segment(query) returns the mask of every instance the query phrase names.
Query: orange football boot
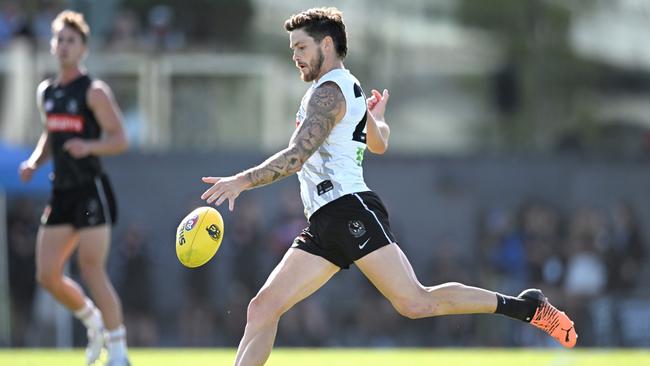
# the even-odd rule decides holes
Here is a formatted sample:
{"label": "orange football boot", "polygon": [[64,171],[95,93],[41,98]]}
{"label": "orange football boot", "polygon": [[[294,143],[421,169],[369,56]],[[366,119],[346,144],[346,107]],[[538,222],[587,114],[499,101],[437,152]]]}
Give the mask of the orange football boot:
{"label": "orange football boot", "polygon": [[535,313],[529,321],[531,324],[547,333],[567,348],[574,348],[578,337],[574,327],[574,323],[564,312],[560,311],[548,302],[548,300],[539,289],[527,289],[517,297],[536,301],[538,305]]}

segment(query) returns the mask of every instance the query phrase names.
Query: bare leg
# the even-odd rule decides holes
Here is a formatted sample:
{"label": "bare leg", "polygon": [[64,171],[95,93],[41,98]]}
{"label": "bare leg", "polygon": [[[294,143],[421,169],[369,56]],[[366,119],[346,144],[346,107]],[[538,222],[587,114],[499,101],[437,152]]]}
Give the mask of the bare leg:
{"label": "bare leg", "polygon": [[86,296],[80,286],[74,281],[63,274],[64,265],[75,248],[79,235],[71,225],[58,225],[54,226],[41,227],[38,234],[36,258],[38,282],[47,290],[61,303],[74,313],[84,324],[88,329],[89,342],[86,351],[87,362],[90,364],[96,361],[103,345],[102,326],[101,317],[95,308],[86,303]]}
{"label": "bare leg", "polygon": [[247,323],[243,337],[239,345],[235,361],[235,366],[250,366],[263,365],[269,357],[276,335],[278,323],[280,316],[300,301],[313,293],[328,281],[340,268],[322,258],[298,249],[290,248],[282,260],[273,271],[258,293],[251,301],[248,308]]}
{"label": "bare leg", "polygon": [[[448,283],[431,287],[426,287],[419,283],[407,258],[395,243],[381,248],[355,262],[360,269],[401,314],[411,319],[451,314],[496,313],[499,298],[496,293],[484,289],[468,286],[458,283]],[[506,311],[502,310],[502,314],[523,320],[529,320],[530,324],[546,332],[564,346],[568,348],[574,347],[578,338],[573,322],[568,316],[551,305],[541,291],[536,289],[528,289],[517,297],[515,301],[530,302],[526,307],[534,306],[529,318],[519,317],[513,309]],[[505,296],[499,295],[504,304],[515,299],[506,300]]]}
{"label": "bare leg", "polygon": [[104,319],[104,323],[107,329],[114,329],[123,323],[121,302],[114,289],[106,272],[106,264],[107,256],[110,245],[110,228],[107,224],[94,227],[81,229],[78,231],[79,241],[78,260],[82,278],[90,290],[96,305],[101,311]]}
{"label": "bare leg", "polygon": [[395,244],[391,244],[375,251],[355,262],[364,274],[393,305],[399,313],[412,319],[450,314],[495,313],[497,305],[497,298],[496,293],[482,289],[463,285],[459,283],[448,283],[431,287],[424,286],[418,281],[410,263],[399,247]]}
{"label": "bare leg", "polygon": [[85,296],[83,291],[77,283],[63,274],[64,266],[76,246],[77,236],[73,227],[69,225],[59,225],[55,226],[40,226],[37,238],[36,257],[36,274],[37,280],[41,286],[47,290],[56,300],[72,311],[77,311],[81,309],[85,306]]}

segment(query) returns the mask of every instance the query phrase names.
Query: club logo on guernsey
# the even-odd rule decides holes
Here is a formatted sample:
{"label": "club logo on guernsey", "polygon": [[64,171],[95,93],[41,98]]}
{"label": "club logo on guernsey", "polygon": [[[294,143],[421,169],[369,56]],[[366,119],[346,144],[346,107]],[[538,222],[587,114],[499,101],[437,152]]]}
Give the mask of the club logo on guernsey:
{"label": "club logo on guernsey", "polygon": [[78,111],[78,104],[76,100],[72,99],[68,101],[66,108],[67,112],[72,114],[76,114]]}
{"label": "club logo on guernsey", "polygon": [[366,231],[365,227],[361,221],[357,220],[350,220],[348,223],[348,227],[350,232],[353,237],[358,238],[362,237],[366,232]]}

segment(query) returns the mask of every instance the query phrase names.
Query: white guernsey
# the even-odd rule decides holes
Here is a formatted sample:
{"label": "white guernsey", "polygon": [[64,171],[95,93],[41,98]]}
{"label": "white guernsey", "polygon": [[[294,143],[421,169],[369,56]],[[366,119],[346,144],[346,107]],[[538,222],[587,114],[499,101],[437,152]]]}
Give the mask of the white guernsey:
{"label": "white guernsey", "polygon": [[314,90],[327,81],[337,83],[345,99],[346,109],[344,117],[332,130],[324,142],[304,164],[298,174],[300,185],[301,196],[307,218],[324,205],[338,198],[347,194],[369,190],[363,179],[362,161],[366,146],[366,119],[367,108],[366,99],[359,82],[347,69],[334,69],[324,75],[310,87],[303,97],[297,115],[297,126],[304,121],[307,105]]}

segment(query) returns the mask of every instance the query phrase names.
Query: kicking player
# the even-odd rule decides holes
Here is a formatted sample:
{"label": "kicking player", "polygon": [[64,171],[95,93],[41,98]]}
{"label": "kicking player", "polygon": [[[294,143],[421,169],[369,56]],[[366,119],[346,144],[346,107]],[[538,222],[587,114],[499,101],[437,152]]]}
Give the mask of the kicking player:
{"label": "kicking player", "polygon": [[227,200],[231,211],[240,192],[275,182],[296,172],[298,176],[301,195],[309,225],[301,233],[249,305],[245,330],[235,358],[235,366],[263,365],[270,354],[281,315],[325,284],[334,274],[354,263],[403,316],[418,318],[452,314],[497,313],[529,323],[545,331],[565,347],[574,347],[577,337],[572,321],[550,304],[540,290],[528,289],[515,297],[457,283],[447,283],[436,286],[425,286],[420,283],[391,231],[387,212],[379,197],[367,187],[362,174],[362,162],[365,149],[381,155],[387,150],[390,130],[384,119],[384,111],[389,98],[389,91],[375,91],[367,100],[358,80],[344,67],[343,61],[347,53],[347,38],[341,12],[334,8],[313,8],[294,15],[285,22],[295,65],[299,69],[302,80],[312,84],[301,101],[297,116],[297,126],[286,148],[273,155],[259,165],[230,177],[204,177],[203,182],[213,185],[200,196],[210,204],[220,205]]}

